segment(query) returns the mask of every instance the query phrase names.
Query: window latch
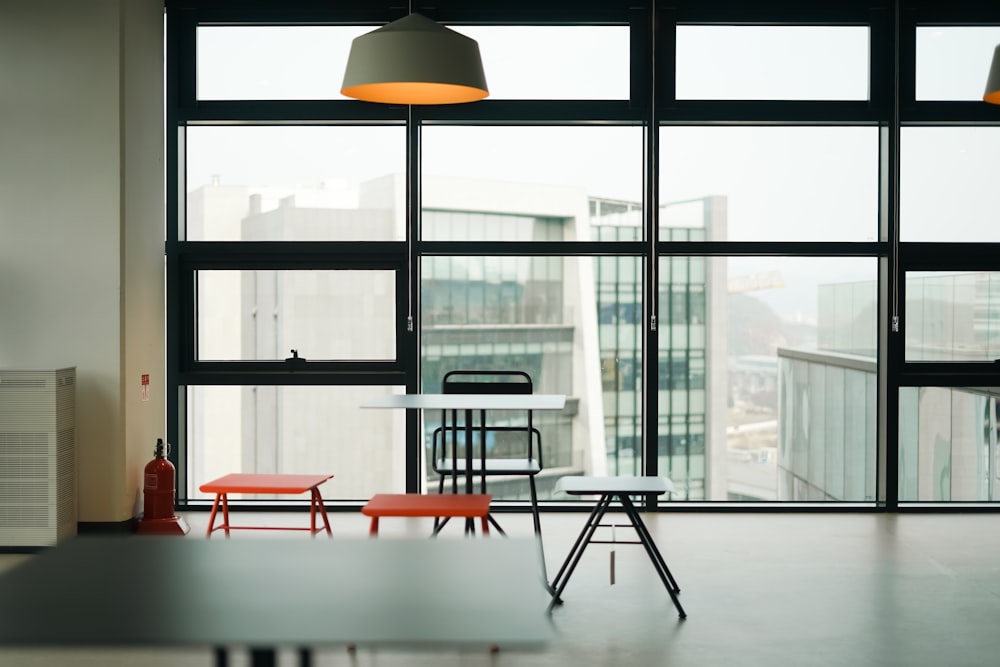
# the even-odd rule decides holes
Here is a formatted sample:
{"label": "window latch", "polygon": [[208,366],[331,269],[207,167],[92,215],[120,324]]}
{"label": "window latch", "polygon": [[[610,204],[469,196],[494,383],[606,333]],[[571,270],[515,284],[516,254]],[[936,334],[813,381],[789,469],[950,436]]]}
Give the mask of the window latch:
{"label": "window latch", "polygon": [[285,362],[287,363],[299,365],[303,364],[307,361],[304,357],[299,357],[298,351],[295,349],[291,349],[292,356],[285,358]]}

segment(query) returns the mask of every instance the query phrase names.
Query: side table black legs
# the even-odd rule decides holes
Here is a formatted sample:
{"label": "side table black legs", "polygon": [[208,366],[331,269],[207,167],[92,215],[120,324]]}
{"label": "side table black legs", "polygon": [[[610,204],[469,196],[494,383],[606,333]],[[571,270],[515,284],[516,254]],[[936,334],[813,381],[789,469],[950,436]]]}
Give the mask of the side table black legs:
{"label": "side table black legs", "polygon": [[[629,496],[651,492],[665,493],[669,488],[650,488],[649,484],[657,485],[653,481],[661,478],[609,478],[567,477],[559,480],[557,489],[575,495],[600,494],[600,498],[551,584],[552,598],[548,608],[550,612],[554,605],[562,602],[561,595],[587,546],[592,543],[610,543],[606,540],[595,540],[594,536],[612,502],[618,500],[637,534],[638,544],[642,544],[681,618],[686,618],[686,613],[678,598],[680,588],[635,506]],[[648,483],[635,483],[637,479]],[[668,479],[661,482],[669,484]]]}

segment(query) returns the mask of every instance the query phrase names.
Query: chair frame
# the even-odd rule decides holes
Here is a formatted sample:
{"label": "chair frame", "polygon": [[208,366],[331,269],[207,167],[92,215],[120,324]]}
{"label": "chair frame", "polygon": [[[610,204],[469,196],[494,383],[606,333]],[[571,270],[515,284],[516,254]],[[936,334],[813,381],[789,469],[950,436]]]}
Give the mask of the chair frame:
{"label": "chair frame", "polygon": [[[487,493],[487,476],[528,476],[534,532],[540,539],[541,529],[535,476],[543,470],[541,433],[532,423],[532,411],[528,411],[526,426],[504,426],[488,425],[486,421],[486,410],[479,410],[479,425],[471,429],[479,432],[481,440],[479,450],[478,470],[473,470],[480,476],[480,493]],[[484,394],[488,393],[529,394],[533,392],[533,383],[528,373],[516,370],[472,370],[460,369],[447,372],[442,379],[442,393]],[[433,431],[431,461],[433,470],[440,476],[438,492],[443,493],[447,476],[452,478],[452,493],[458,493],[458,478],[467,474],[465,459],[458,456],[458,433],[464,429],[458,425],[458,410],[449,410],[443,410],[442,425]],[[488,432],[523,432],[527,434],[527,459],[515,459],[527,462],[524,467],[489,466],[486,454],[485,437]],[[490,521],[500,533],[505,533],[491,516]],[[493,380],[465,380],[474,377],[485,378],[497,378]],[[472,446],[472,442],[465,442],[466,447]],[[451,438],[450,448],[447,440],[449,434]],[[503,380],[498,378],[515,378],[514,380]]]}

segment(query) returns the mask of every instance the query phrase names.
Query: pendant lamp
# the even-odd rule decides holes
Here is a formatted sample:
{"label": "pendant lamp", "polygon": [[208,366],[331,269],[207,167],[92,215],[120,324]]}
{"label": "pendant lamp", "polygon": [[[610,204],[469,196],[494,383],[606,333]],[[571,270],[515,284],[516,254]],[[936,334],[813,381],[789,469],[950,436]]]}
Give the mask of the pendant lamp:
{"label": "pendant lamp", "polygon": [[994,104],[1000,104],[1000,44],[995,49],[983,99],[986,102]]}
{"label": "pendant lamp", "polygon": [[343,95],[365,101],[394,104],[449,104],[475,101],[486,97],[488,93],[478,45],[476,41],[417,13],[412,14],[353,39],[341,91]]}

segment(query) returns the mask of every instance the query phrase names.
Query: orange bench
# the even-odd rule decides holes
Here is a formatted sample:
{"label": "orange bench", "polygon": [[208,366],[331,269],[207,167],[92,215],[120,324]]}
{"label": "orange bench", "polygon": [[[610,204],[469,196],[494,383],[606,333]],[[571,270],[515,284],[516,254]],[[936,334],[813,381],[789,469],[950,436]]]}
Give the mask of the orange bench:
{"label": "orange bench", "polygon": [[[469,519],[480,518],[484,536],[489,533],[487,517],[489,513],[492,494],[376,494],[362,507],[361,512],[371,518],[369,535],[377,538],[380,517],[425,517],[442,518],[446,520],[436,524],[432,535],[437,535],[449,518],[462,517]],[[471,526],[467,526],[466,532],[471,532]]]}
{"label": "orange bench", "polygon": [[[332,536],[332,532],[318,487],[334,475],[234,473],[200,485],[201,492],[216,493],[207,530],[206,537],[210,537],[213,531],[223,529],[227,536],[232,529],[282,530],[307,530],[313,535],[323,530]],[[228,509],[228,494],[233,493],[260,494],[299,494],[310,492],[310,527],[266,526],[234,526],[230,524]],[[215,519],[221,503],[224,523],[215,527]],[[317,514],[323,519],[323,528],[317,526]]]}

